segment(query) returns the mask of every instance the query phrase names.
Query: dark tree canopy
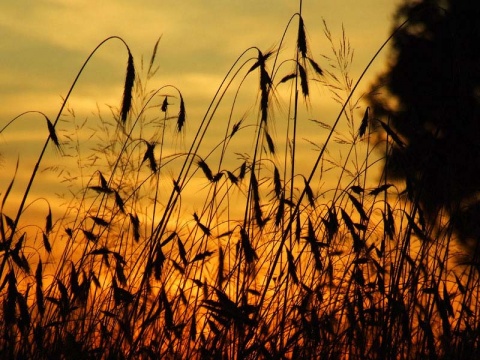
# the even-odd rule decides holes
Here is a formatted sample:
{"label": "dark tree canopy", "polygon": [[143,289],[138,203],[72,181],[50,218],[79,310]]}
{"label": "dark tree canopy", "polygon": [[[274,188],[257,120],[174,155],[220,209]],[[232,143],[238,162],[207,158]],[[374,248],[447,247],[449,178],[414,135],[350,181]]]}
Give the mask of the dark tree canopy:
{"label": "dark tree canopy", "polygon": [[404,149],[396,145],[389,154],[386,168],[388,176],[392,179],[405,180],[412,185],[413,195],[432,221],[441,209],[449,214],[453,228],[463,241],[472,240],[476,243],[480,236],[480,1],[464,0],[425,0],[406,3],[398,8],[396,18],[398,24],[409,18],[408,24],[394,36],[391,65],[388,71],[377,79],[377,85],[385,85],[385,89],[370,99],[375,116],[388,120],[391,126],[406,143]]}

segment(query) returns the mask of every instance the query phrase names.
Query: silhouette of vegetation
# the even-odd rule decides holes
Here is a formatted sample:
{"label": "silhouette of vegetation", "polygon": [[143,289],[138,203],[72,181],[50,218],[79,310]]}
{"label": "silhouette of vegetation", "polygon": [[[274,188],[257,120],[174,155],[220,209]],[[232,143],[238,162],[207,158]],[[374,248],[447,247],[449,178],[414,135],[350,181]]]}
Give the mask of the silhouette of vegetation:
{"label": "silhouette of vegetation", "polygon": [[392,43],[393,47],[390,68],[376,80],[375,86],[385,86],[388,91],[383,90],[370,98],[374,116],[386,120],[404,144],[395,143],[388,151],[386,166],[388,178],[406,181],[410,198],[418,201],[431,224],[442,222],[441,216],[446,214],[452,229],[463,242],[468,245],[475,258],[480,260],[477,244],[480,237],[480,156],[480,52],[480,2],[467,0],[424,0],[404,3],[397,9],[396,22],[400,23],[409,18],[408,24],[395,34]]}
{"label": "silhouette of vegetation", "polygon": [[[355,82],[348,72],[354,54],[344,30],[338,43],[325,24],[324,31],[332,50],[318,61],[314,58],[301,10],[290,18],[277,48],[264,51],[254,46],[243,51],[227,73],[201,119],[190,119],[188,98],[171,83],[150,90],[148,80],[155,76],[159,40],[155,43],[148,68],[134,56],[120,37],[108,37],[95,48],[79,71],[55,118],[38,111],[28,112],[46,122],[44,141],[32,170],[19,160],[10,181],[0,191],[0,359],[418,359],[466,359],[479,358],[480,276],[473,266],[458,266],[449,226],[434,231],[426,225],[416,202],[398,201],[402,187],[378,178],[378,168],[394,144],[408,144],[386,121],[374,119],[355,92],[371,62]],[[126,71],[121,106],[82,120],[67,104],[92,56],[115,40],[125,44]],[[312,110],[315,98],[326,91],[332,93],[332,102],[340,106],[334,119],[317,118]],[[35,199],[31,186],[53,175],[60,180],[50,196]],[[304,142],[297,131],[310,120],[317,127],[311,138]],[[312,158],[306,171],[297,164],[305,142]],[[375,122],[388,132],[387,141],[373,144]],[[8,139],[10,124],[24,120],[25,112],[0,128],[0,134]],[[63,183],[69,185],[60,206],[54,203]],[[256,105],[244,105],[238,100],[244,95]],[[53,150],[54,166],[47,164]]]}

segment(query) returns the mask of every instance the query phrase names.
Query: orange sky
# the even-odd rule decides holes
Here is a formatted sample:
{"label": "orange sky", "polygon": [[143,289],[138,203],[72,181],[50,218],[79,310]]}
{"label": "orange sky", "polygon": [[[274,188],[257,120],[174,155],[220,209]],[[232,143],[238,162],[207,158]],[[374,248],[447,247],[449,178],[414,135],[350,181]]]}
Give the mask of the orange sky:
{"label": "orange sky", "polygon": [[[169,1],[145,0],[133,2],[124,0],[91,2],[84,0],[18,0],[0,2],[0,129],[16,115],[28,110],[40,110],[53,119],[61,104],[61,97],[65,96],[82,63],[99,42],[111,35],[121,36],[130,46],[138,70],[142,55],[148,61],[153,46],[158,37],[162,35],[157,58],[160,70],[151,83],[152,88],[172,83],[181,90],[186,102],[190,130],[195,131],[216,89],[231,65],[241,52],[252,45],[266,51],[277,45],[289,19],[298,9],[298,2],[291,0],[261,0]],[[395,1],[385,0],[303,0],[303,16],[312,53],[321,66],[327,66],[320,54],[330,55],[330,47],[323,33],[322,17],[327,21],[334,38],[341,37],[342,22],[355,53],[351,76],[356,79],[371,57],[389,34]],[[124,49],[119,42],[111,42],[102,48],[88,66],[70,100],[70,106],[82,116],[92,117],[98,105],[103,113],[108,113],[107,105],[120,106],[127,57]],[[22,193],[20,179],[28,177],[32,167],[30,162],[48,133],[43,117],[25,116],[0,134],[0,153],[4,155],[1,163],[0,188],[1,194],[13,176],[16,160],[21,159],[16,191]],[[332,102],[324,101],[329,92],[319,88],[320,100],[313,98],[309,117],[332,123],[339,106]],[[363,83],[363,91],[383,66],[386,51],[370,71]],[[54,164],[60,155],[52,151],[50,162]],[[185,143],[190,140],[187,132]]]}
{"label": "orange sky", "polygon": [[[160,82],[175,83],[182,89],[194,85],[204,85],[204,81],[212,82],[212,88],[191,94],[208,98],[235,58],[246,48],[255,45],[264,50],[278,43],[287,21],[298,9],[298,2],[293,0],[195,1],[101,1],[94,5],[89,1],[71,0],[42,0],[36,1],[20,0],[16,1],[2,1],[0,5],[0,114],[2,122],[22,111],[36,109],[48,112],[57,109],[60,96],[64,95],[80,66],[90,51],[103,39],[112,35],[122,36],[130,46],[137,61],[142,54],[148,56],[158,36],[163,35],[160,50]],[[334,34],[339,34],[342,22],[355,51],[355,68],[360,69],[387,36],[395,1],[379,0],[310,0],[303,2],[303,15],[315,56],[328,51],[322,31],[322,17],[326,20]],[[108,93],[111,101],[118,101],[115,91],[121,88],[126,59],[122,48],[114,43],[98,53],[75,95],[79,102],[96,102],[95,96],[100,87],[102,94]]]}

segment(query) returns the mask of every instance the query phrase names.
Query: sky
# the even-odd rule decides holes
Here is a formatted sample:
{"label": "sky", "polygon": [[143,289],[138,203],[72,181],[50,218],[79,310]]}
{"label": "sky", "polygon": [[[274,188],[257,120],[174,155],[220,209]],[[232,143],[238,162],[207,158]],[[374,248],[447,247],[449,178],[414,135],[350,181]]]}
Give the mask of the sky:
{"label": "sky", "polygon": [[[147,64],[155,42],[161,36],[157,55],[158,73],[151,81],[152,88],[172,83],[181,90],[187,106],[189,129],[196,129],[218,86],[232,64],[247,47],[256,46],[263,51],[268,51],[277,45],[289,20],[299,8],[299,2],[291,0],[188,0],[184,1],[162,0],[105,0],[94,2],[83,0],[2,0],[0,4],[0,129],[18,114],[31,110],[43,111],[49,118],[55,118],[62,101],[78,71],[89,54],[103,39],[113,35],[121,36],[129,46],[134,57],[138,72],[142,57]],[[390,33],[392,17],[397,1],[385,0],[303,0],[302,12],[312,53],[321,66],[327,66],[320,55],[330,53],[330,46],[323,33],[323,18],[327,23],[335,40],[341,37],[343,25],[355,54],[350,74],[356,79],[370,59]],[[89,117],[100,107],[104,113],[107,105],[120,106],[127,59],[125,50],[119,41],[111,41],[102,47],[88,65],[73,93],[69,105],[78,113],[85,112]],[[20,161],[19,179],[28,175],[32,168],[31,162],[47,132],[44,118],[28,114],[0,133],[1,172],[0,177],[0,194],[13,177],[16,160]],[[313,103],[311,117],[322,116],[325,122],[332,122],[336,109],[334,103]],[[384,67],[389,52],[385,51],[370,70],[362,84],[363,91]],[[319,89],[321,96],[328,97],[328,91]],[[23,193],[19,183],[15,191]],[[61,155],[53,154],[54,161]]]}
{"label": "sky", "polygon": [[[128,43],[135,57],[143,55],[148,57],[157,38],[162,35],[159,52],[162,79],[175,81],[181,88],[204,81],[218,83],[238,55],[246,48],[255,45],[266,50],[277,43],[289,19],[298,9],[298,2],[293,0],[237,1],[232,0],[212,1],[132,1],[100,1],[93,5],[91,1],[68,0],[44,0],[34,1],[20,0],[0,2],[0,82],[0,108],[2,119],[30,109],[54,110],[58,105],[59,97],[65,94],[76,73],[86,57],[100,41],[111,35],[118,35]],[[326,20],[333,33],[340,33],[342,22],[355,51],[355,66],[362,67],[386,37],[390,29],[394,1],[380,0],[341,0],[307,1],[303,2],[303,15],[315,56],[322,52],[326,43],[322,31],[322,18]],[[100,86],[105,93],[120,88],[126,61],[119,44],[111,44],[100,51],[76,95],[88,101],[89,93],[93,94]]]}

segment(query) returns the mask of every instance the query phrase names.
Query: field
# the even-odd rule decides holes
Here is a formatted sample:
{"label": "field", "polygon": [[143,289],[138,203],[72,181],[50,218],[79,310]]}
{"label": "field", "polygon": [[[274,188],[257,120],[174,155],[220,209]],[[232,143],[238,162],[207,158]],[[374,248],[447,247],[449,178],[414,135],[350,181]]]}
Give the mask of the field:
{"label": "field", "polygon": [[[462,359],[479,357],[478,265],[469,261],[465,249],[458,244],[446,215],[439,213],[435,224],[426,220],[419,203],[406,183],[391,182],[383,169],[391,147],[405,145],[386,119],[378,119],[355,91],[365,75],[354,81],[348,74],[354,53],[344,32],[335,38],[325,23],[325,35],[331,45],[330,54],[314,60],[301,14],[293,15],[276,49],[247,48],[235,61],[195,129],[189,124],[188,101],[173,83],[151,90],[148,85],[157,72],[156,56],[162,45],[158,39],[147,61],[135,59],[124,39],[113,37],[104,40],[87,58],[55,118],[31,111],[45,122],[45,140],[19,200],[11,194],[18,181],[15,175],[0,191],[0,316],[0,357],[7,359],[198,359],[280,359],[285,358],[358,359]],[[121,107],[85,120],[69,107],[69,99],[91,59],[113,41],[125,44],[126,73]],[[331,119],[309,119],[309,107],[320,91],[338,105],[338,115]],[[53,184],[48,197],[33,198],[31,189],[41,176],[51,176]],[[8,139],[8,128],[28,113],[1,124],[0,134]],[[298,138],[299,127],[313,129],[307,140]],[[241,106],[248,99],[252,104],[246,109]]]}

